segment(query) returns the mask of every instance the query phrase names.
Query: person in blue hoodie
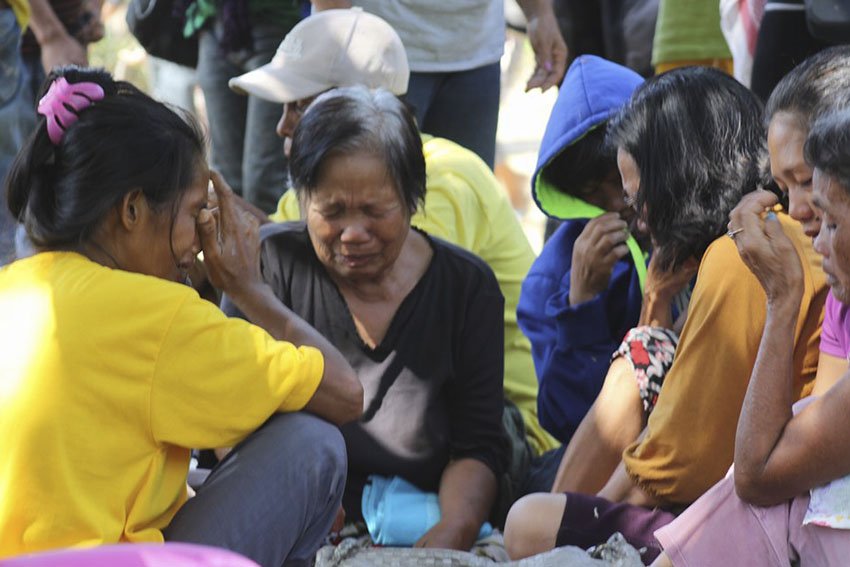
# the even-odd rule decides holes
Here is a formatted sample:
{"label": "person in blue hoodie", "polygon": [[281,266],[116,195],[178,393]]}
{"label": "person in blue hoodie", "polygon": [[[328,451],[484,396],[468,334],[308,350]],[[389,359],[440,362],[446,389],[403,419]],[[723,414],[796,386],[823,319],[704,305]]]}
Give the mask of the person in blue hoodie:
{"label": "person in blue hoodie", "polygon": [[578,57],[569,68],[549,120],[542,142],[531,187],[535,201],[544,214],[563,222],[547,242],[524,281],[517,309],[518,324],[530,341],[539,384],[538,415],[541,426],[566,445],[601,390],[611,358],[626,333],[638,324],[647,269],[645,253],[628,226],[636,214],[624,192],[616,164],[616,151],[604,144],[607,119],[628,101],[643,79],[632,70],[592,55]]}

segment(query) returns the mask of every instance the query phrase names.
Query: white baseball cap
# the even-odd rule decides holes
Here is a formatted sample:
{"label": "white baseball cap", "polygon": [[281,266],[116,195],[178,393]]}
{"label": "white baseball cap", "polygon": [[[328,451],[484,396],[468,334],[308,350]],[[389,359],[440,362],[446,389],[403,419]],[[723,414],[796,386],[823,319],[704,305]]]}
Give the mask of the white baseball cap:
{"label": "white baseball cap", "polygon": [[409,69],[406,52],[400,38],[389,24],[382,19],[359,8],[327,10],[313,14],[295,25],[281,43],[275,55],[268,64],[229,80],[229,87],[238,93],[249,94],[278,103],[285,103],[314,96],[331,88],[358,85],[374,88],[382,87],[398,95],[406,94],[408,85]]}

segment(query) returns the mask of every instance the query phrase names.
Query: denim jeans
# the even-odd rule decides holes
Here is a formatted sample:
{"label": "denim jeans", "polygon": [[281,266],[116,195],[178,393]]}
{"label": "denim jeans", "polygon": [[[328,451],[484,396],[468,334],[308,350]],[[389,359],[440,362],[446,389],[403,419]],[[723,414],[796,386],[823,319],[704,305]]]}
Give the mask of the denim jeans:
{"label": "denim jeans", "polygon": [[24,60],[20,52],[21,32],[12,9],[0,9],[0,177],[3,181],[0,193],[0,266],[13,260],[15,256],[15,221],[8,210],[6,201],[5,178],[16,155],[37,124],[35,101],[37,90],[44,77],[38,59]]}
{"label": "denim jeans", "polygon": [[235,192],[266,212],[275,211],[278,200],[288,187],[288,168],[284,153],[283,139],[277,136],[275,128],[282,114],[283,105],[235,93],[228,88],[229,79],[255,69],[269,62],[289,29],[278,25],[256,23],[252,25],[254,52],[221,54],[217,37],[220,33],[220,25],[200,33],[199,45],[198,79],[204,94],[210,123],[211,153],[211,166],[219,171]]}
{"label": "denim jeans", "polygon": [[311,565],[313,557],[331,528],[341,502],[347,473],[346,451],[342,436],[336,427],[314,416],[301,412],[274,415],[260,428],[239,444],[212,472],[193,498],[183,505],[164,532],[166,540],[212,545],[236,551],[267,567]]}
{"label": "denim jeans", "polygon": [[432,73],[418,72],[411,73],[406,99],[414,108],[415,115],[421,131],[434,136],[449,139],[471,150],[484,160],[492,170],[494,164],[500,93],[501,66],[497,63],[461,72]]}

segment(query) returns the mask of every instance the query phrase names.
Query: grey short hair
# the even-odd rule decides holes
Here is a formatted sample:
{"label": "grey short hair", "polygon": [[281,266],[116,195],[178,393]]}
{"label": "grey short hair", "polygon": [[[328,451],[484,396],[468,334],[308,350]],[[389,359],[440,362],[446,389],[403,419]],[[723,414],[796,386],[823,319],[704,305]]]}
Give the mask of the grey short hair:
{"label": "grey short hair", "polygon": [[301,200],[311,195],[317,186],[322,166],[328,158],[357,152],[368,152],[380,157],[385,161],[388,173],[411,217],[424,200],[426,183],[425,164],[419,132],[414,119],[404,102],[385,89],[370,90],[359,86],[335,89],[320,95],[309,107],[294,131],[289,163],[291,184]]}
{"label": "grey short hair", "polygon": [[850,195],[850,108],[840,111],[827,113],[818,118],[812,126],[808,135],[804,148],[806,161],[811,165],[825,173],[839,183],[846,192]]}

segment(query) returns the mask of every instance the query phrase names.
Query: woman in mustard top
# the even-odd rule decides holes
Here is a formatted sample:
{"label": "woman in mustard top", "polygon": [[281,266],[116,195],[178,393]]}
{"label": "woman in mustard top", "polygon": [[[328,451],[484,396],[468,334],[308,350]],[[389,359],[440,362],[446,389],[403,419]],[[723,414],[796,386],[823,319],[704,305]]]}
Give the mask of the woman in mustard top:
{"label": "woman in mustard top", "polygon": [[[205,165],[203,138],[192,118],[179,116],[126,82],[114,81],[106,72],[68,67],[51,73],[38,109],[42,119],[14,162],[6,184],[10,211],[24,226],[38,253],[0,269],[0,439],[0,557],[50,548],[108,543],[173,540],[206,543],[238,551],[267,566],[308,564],[337,514],[347,472],[344,445],[336,428],[319,418],[341,425],[362,412],[362,389],[351,368],[334,347],[279,302],[260,276],[257,226],[233,204],[231,189]],[[188,271],[202,249],[212,282],[268,331],[240,320],[230,320],[185,284]],[[236,446],[188,502],[186,484],[191,449]],[[221,210],[206,208],[210,178]]]}

